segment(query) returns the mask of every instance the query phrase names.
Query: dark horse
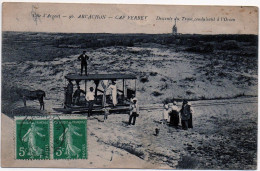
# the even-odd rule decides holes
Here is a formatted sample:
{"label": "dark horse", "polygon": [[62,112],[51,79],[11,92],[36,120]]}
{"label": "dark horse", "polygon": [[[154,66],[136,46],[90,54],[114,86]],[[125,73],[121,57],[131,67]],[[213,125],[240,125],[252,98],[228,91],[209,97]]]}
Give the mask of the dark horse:
{"label": "dark horse", "polygon": [[18,93],[22,98],[24,103],[24,106],[26,106],[26,100],[38,100],[40,104],[40,111],[41,109],[44,110],[44,103],[43,99],[46,95],[44,91],[42,90],[37,90],[33,91],[27,90],[23,90]]}

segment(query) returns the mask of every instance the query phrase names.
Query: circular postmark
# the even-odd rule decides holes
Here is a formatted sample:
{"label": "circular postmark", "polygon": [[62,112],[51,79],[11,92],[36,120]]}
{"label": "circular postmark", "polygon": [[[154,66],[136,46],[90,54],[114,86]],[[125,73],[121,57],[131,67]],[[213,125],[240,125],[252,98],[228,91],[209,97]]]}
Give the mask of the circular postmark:
{"label": "circular postmark", "polygon": [[[16,153],[17,159],[50,159],[50,153],[51,149],[52,149],[56,150],[53,148],[52,138],[51,121],[55,118],[59,119],[59,117],[57,116],[23,116],[25,117],[20,117],[16,122]],[[65,129],[64,125],[60,121],[61,131],[64,131]],[[61,146],[63,142],[63,139],[60,144]]]}

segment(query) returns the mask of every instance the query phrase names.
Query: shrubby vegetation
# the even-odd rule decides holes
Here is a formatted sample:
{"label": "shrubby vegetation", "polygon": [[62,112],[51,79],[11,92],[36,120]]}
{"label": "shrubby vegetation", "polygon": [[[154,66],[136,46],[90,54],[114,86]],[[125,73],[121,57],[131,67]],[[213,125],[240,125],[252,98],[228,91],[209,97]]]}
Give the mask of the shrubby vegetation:
{"label": "shrubby vegetation", "polygon": [[[256,46],[258,43],[258,39],[256,35],[188,35],[190,34],[182,35],[160,34],[105,34],[89,34],[81,33],[83,34],[67,33],[26,33],[26,34],[18,32],[14,33],[12,32],[3,32],[3,44],[5,44],[3,51],[4,61],[12,61],[13,58],[18,58],[14,56],[16,51],[20,51],[19,47],[23,47],[22,52],[17,60],[23,61],[23,59],[28,60],[28,55],[33,60],[41,56],[41,60],[53,60],[53,58],[59,58],[79,53],[83,49],[89,48],[94,49],[113,46],[126,46],[131,47],[146,43],[153,43],[170,46],[175,45],[179,46],[184,45],[188,47],[183,50],[194,52],[203,53],[209,53],[218,50],[240,50],[241,44],[247,44],[247,46]],[[245,55],[257,55],[257,47],[252,51],[244,51]],[[149,55],[149,52],[143,52],[144,54]],[[140,53],[138,52],[132,51],[131,53]],[[15,38],[12,37],[15,34]],[[175,50],[179,52],[179,49]]]}

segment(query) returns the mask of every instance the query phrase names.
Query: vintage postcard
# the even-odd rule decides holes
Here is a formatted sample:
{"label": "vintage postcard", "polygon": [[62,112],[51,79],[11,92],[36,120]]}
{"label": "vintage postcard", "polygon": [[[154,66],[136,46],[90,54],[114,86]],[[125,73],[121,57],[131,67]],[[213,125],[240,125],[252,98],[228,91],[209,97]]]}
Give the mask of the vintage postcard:
{"label": "vintage postcard", "polygon": [[253,170],[257,168],[258,70],[258,8],[251,6],[201,6],[96,4],[52,3],[31,3],[7,2],[2,4],[2,40],[1,121],[1,161],[2,167],[100,168],[183,169],[229,169],[238,170],[242,169]]}

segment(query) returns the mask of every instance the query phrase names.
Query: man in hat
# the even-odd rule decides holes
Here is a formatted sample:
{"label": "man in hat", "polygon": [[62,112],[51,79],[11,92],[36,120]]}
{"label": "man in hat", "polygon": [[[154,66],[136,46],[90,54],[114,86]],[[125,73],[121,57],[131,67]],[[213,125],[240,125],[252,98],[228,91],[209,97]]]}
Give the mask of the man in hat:
{"label": "man in hat", "polygon": [[90,117],[91,116],[94,103],[95,98],[94,89],[93,87],[90,87],[90,91],[86,93],[86,99],[88,103],[88,116]]}
{"label": "man in hat", "polygon": [[82,61],[81,62],[81,76],[83,72],[83,70],[85,67],[85,75],[87,75],[87,60],[89,60],[89,58],[86,54],[86,51],[82,51],[84,52],[78,57],[78,60]]}
{"label": "man in hat", "polygon": [[[137,103],[137,99],[136,98],[132,98],[134,99],[131,101],[133,101],[130,106],[130,112],[129,123],[128,123],[130,126],[131,122],[133,126],[134,124],[135,126],[136,117],[140,116],[139,115],[139,107]],[[132,123],[132,119],[133,119],[133,123]]]}
{"label": "man in hat", "polygon": [[182,127],[185,131],[186,130],[189,128],[193,128],[192,121],[192,110],[190,105],[189,105],[187,100],[183,100],[183,103],[181,111],[180,109],[181,117],[181,121]]}

